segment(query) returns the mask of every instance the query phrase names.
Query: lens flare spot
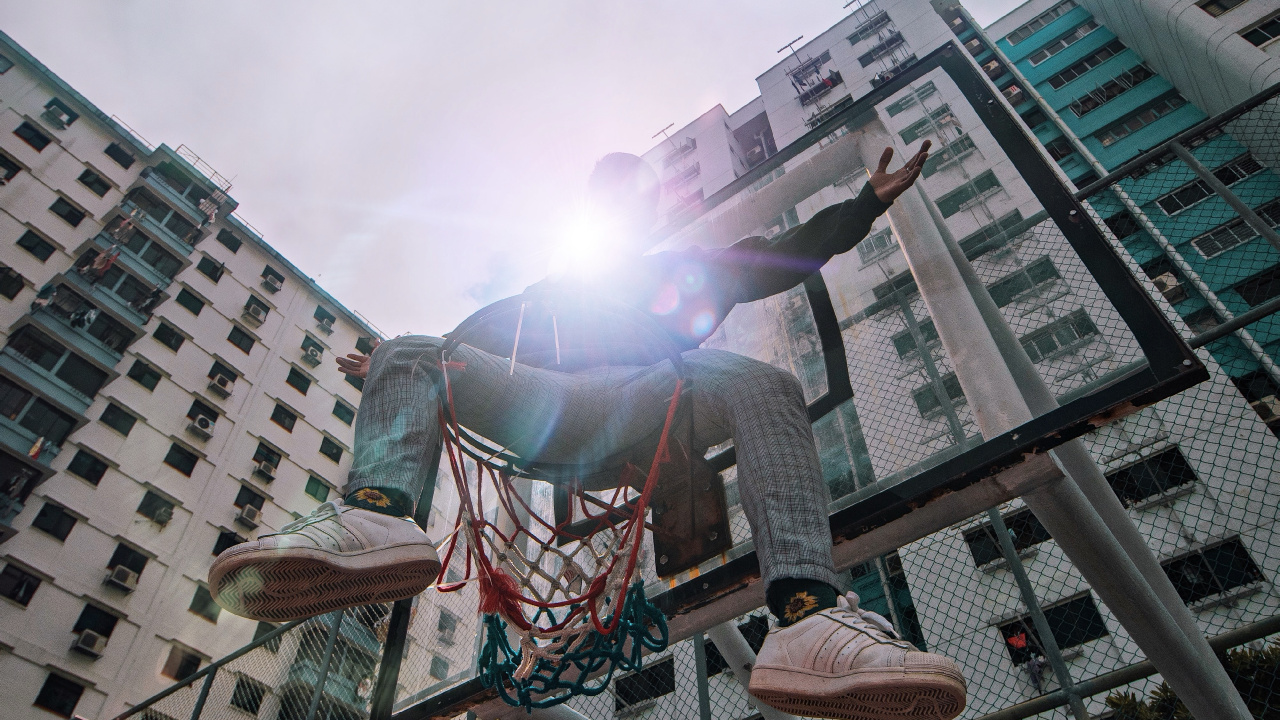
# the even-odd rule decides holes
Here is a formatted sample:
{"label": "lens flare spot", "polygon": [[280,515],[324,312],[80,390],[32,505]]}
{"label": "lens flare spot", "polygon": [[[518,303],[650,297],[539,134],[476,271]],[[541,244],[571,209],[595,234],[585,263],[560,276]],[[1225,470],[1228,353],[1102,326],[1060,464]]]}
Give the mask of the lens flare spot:
{"label": "lens flare spot", "polygon": [[705,269],[699,265],[686,265],[680,269],[678,275],[681,285],[681,290],[687,293],[696,293],[702,289],[706,281]]}
{"label": "lens flare spot", "polygon": [[668,315],[675,311],[679,306],[680,302],[680,295],[679,291],[673,283],[664,283],[653,297],[650,307],[650,311],[654,314],[659,315]]}
{"label": "lens flare spot", "polygon": [[705,310],[697,313],[691,318],[691,328],[692,334],[696,337],[702,337],[710,334],[715,325],[715,314],[709,310]]}

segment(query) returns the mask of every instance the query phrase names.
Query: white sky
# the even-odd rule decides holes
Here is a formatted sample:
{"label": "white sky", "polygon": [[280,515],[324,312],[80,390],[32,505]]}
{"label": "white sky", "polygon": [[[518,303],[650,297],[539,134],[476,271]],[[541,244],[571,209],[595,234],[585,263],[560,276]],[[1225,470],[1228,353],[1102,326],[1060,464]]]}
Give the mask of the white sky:
{"label": "white sky", "polygon": [[[671,122],[680,127],[720,102],[730,113],[759,94],[753,79],[779,59],[776,48],[800,35],[811,39],[843,17],[842,0],[642,0],[368,2],[225,0],[215,3],[150,0],[0,0],[0,28],[109,115],[116,114],[152,143],[185,144],[233,182],[240,215],[262,231],[266,240],[339,299],[389,333],[441,334],[483,304],[516,293],[542,276],[558,229],[578,201],[594,160],[610,151],[642,152],[652,146],[651,135]],[[1021,0],[970,0],[968,9],[985,26]]]}

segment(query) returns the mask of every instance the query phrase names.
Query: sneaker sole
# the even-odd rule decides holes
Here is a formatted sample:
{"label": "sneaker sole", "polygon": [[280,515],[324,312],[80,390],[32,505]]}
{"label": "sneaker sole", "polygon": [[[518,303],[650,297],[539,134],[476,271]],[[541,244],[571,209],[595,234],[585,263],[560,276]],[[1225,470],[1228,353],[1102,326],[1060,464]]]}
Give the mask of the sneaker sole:
{"label": "sneaker sole", "polygon": [[415,544],[379,548],[356,554],[341,554],[303,548],[293,548],[286,550],[249,548],[235,553],[233,548],[218,558],[210,569],[209,582],[212,596],[220,606],[237,615],[257,620],[283,622],[305,618],[348,607],[390,602],[414,596],[424,591],[439,575],[441,565],[433,547]]}
{"label": "sneaker sole", "polygon": [[[829,694],[834,680],[781,669],[757,668],[752,671],[749,693],[758,700],[780,711],[795,715],[846,720],[951,720],[964,710],[966,702],[966,688],[963,679],[943,670],[931,673],[904,673],[901,669],[882,672],[863,672],[839,684],[846,685]],[[814,692],[805,692],[806,687],[813,688]]]}

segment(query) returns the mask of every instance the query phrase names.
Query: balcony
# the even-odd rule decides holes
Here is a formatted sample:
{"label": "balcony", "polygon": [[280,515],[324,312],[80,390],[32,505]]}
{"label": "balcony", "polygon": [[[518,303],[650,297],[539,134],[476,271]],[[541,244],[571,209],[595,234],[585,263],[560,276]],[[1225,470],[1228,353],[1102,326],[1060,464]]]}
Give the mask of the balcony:
{"label": "balcony", "polygon": [[[360,696],[358,682],[342,675],[335,666],[331,666],[324,687],[324,694],[346,705],[363,710],[366,705],[366,699]],[[290,665],[285,684],[298,683],[314,688],[320,681],[320,667],[309,660],[299,660]]]}
{"label": "balcony", "polygon": [[114,367],[123,357],[123,349],[117,350],[87,332],[87,328],[76,328],[71,326],[69,318],[47,307],[33,312],[28,316],[31,323],[41,329],[47,334],[68,344],[81,354],[88,357],[104,367]]}
{"label": "balcony", "polygon": [[48,370],[36,364],[10,347],[4,347],[0,352],[0,368],[25,384],[32,387],[48,399],[77,415],[83,415],[92,402],[91,398],[71,386]]}
{"label": "balcony", "polygon": [[819,79],[813,86],[802,91],[798,97],[802,106],[810,104],[817,101],[843,82],[841,74],[833,69],[826,78]]}
{"label": "balcony", "polygon": [[106,233],[100,233],[93,238],[93,247],[100,252],[106,252],[113,244],[121,251],[117,261],[125,266],[136,275],[154,288],[165,289],[172,282],[172,278],[158,271],[153,267],[144,262],[140,258],[127,248],[118,244],[116,240]]}
{"label": "balcony", "polygon": [[[0,415],[0,443],[6,445],[17,454],[26,455],[40,437],[31,431],[6,416]],[[61,445],[46,444],[42,451],[37,459],[41,464],[48,465],[61,451]]]}
{"label": "balcony", "polygon": [[180,237],[160,223],[132,202],[126,200],[121,202],[120,209],[123,214],[130,217],[135,224],[145,229],[148,234],[162,241],[168,248],[172,252],[180,257],[187,257],[193,252],[194,244]]}
{"label": "balcony", "polygon": [[62,276],[65,281],[82,295],[92,297],[101,308],[122,320],[135,326],[134,330],[139,331],[148,323],[148,316],[133,307],[117,295],[100,285],[95,285],[77,272],[69,271]]}
{"label": "balcony", "polygon": [[181,212],[196,225],[201,225],[209,221],[207,215],[200,211],[199,207],[186,197],[181,190],[170,185],[162,174],[149,167],[143,169],[139,175],[141,184],[151,191],[172,207]]}

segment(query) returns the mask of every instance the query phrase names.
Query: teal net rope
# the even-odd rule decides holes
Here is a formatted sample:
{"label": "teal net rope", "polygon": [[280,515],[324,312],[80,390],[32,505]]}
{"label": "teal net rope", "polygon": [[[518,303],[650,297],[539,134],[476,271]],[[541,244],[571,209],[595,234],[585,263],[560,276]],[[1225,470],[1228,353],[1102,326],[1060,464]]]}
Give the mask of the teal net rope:
{"label": "teal net rope", "polygon": [[485,614],[486,639],[481,651],[478,665],[480,678],[485,687],[496,687],[503,700],[510,705],[528,708],[547,708],[564,702],[576,696],[593,696],[605,691],[615,671],[637,671],[642,669],[642,651],[658,652],[667,649],[669,636],[665,615],[645,597],[641,582],[635,582],[627,592],[620,621],[612,633],[604,635],[594,630],[587,632],[581,641],[550,659],[539,658],[531,674],[523,680],[516,680],[515,673],[522,660],[522,653],[511,646],[504,621],[497,614]]}

